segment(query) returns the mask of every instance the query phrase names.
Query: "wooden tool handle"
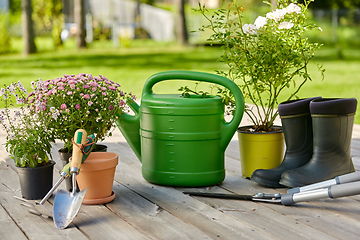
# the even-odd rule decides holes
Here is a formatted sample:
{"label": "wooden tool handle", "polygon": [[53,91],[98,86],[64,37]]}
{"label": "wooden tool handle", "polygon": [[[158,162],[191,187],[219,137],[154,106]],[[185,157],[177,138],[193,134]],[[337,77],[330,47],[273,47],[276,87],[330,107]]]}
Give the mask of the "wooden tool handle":
{"label": "wooden tool handle", "polygon": [[[75,133],[74,136],[74,140],[72,158],[71,165],[71,172],[80,170],[81,162],[83,154],[80,148],[82,144],[85,144],[86,142],[87,135],[86,131],[82,129],[78,129]],[[75,169],[77,170],[72,170]]]}

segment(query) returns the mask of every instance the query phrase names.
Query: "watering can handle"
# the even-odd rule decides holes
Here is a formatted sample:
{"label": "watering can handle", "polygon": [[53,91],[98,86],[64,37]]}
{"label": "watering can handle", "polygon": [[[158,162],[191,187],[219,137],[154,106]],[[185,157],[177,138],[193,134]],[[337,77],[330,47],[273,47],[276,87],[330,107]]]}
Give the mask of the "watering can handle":
{"label": "watering can handle", "polygon": [[222,76],[209,73],[200,72],[192,71],[165,71],[153,75],[147,80],[143,88],[142,96],[153,93],[152,89],[155,84],[167,80],[186,80],[206,82],[211,83],[218,84],[229,89],[233,96],[234,96],[236,108],[232,119],[229,123],[224,121],[224,127],[222,133],[223,134],[222,141],[222,146],[223,150],[225,150],[232,137],[238,126],[242,118],[245,106],[244,101],[243,95],[238,86],[232,81],[227,78]]}

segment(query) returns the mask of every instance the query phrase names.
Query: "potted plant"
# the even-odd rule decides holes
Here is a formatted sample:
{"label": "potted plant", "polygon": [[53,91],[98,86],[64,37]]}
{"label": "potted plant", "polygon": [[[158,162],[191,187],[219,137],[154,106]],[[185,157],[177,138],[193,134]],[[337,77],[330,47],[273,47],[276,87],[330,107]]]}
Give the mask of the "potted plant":
{"label": "potted plant", "polygon": [[[77,129],[84,129],[89,135],[93,133],[95,137],[94,142],[97,143],[102,141],[107,137],[111,135],[116,119],[115,113],[125,111],[126,107],[125,100],[129,98],[135,99],[135,96],[130,93],[124,93],[121,89],[119,84],[112,81],[101,75],[93,77],[92,74],[81,73],[77,75],[68,75],[50,80],[40,80],[32,84],[37,86],[30,95],[30,100],[38,105],[36,109],[37,114],[44,116],[51,116],[49,127],[53,129],[54,138],[64,142],[64,147],[58,151],[63,161],[63,164],[67,164],[72,152],[72,139]],[[67,182],[68,190],[71,190],[71,178]],[[96,146],[93,151],[100,151]]]}
{"label": "potted plant", "polygon": [[42,199],[52,187],[53,179],[53,169],[55,162],[51,160],[51,144],[54,140],[49,124],[50,120],[48,116],[35,114],[34,106],[28,99],[28,92],[24,87],[20,81],[1,88],[0,95],[2,100],[6,108],[0,112],[0,123],[7,134],[5,145],[6,149],[10,154],[15,163],[19,176],[22,196],[27,199]]}
{"label": "potted plant", "polygon": [[[198,10],[210,23],[199,30],[211,29],[212,34],[208,40],[212,44],[216,43],[222,45],[223,52],[219,60],[228,66],[228,71],[218,71],[218,73],[231,79],[238,84],[248,102],[252,104],[246,107],[245,112],[252,121],[252,125],[238,128],[243,177],[250,177],[252,171],[258,168],[273,168],[280,164],[283,156],[283,134],[280,126],[274,126],[274,122],[279,113],[276,108],[280,98],[286,100],[294,99],[301,88],[305,83],[311,80],[308,70],[308,64],[321,45],[317,43],[310,43],[304,34],[311,30],[322,30],[314,24],[307,22],[307,10],[311,0],[305,0],[303,5],[294,0],[279,0],[276,9],[263,16],[258,16],[253,24],[244,22],[245,8],[237,5],[235,0],[225,9],[220,9],[214,12],[210,18],[207,14],[207,9],[200,5]],[[276,152],[274,146],[265,147],[252,147],[247,143],[259,141],[253,138],[266,137],[259,142],[273,142],[272,138],[280,144],[279,149],[272,161],[269,157],[270,153]],[[252,152],[256,155],[249,158],[259,157],[261,162],[266,162],[265,166],[259,166],[253,159],[247,167],[246,155]],[[227,100],[228,106],[233,107],[231,96],[228,92],[222,90],[218,92]],[[283,95],[285,89],[292,88],[291,92],[286,96]],[[274,132],[280,132],[280,137],[274,137]],[[320,71],[324,72],[321,66],[318,66]],[[245,141],[246,146],[242,146]]]}

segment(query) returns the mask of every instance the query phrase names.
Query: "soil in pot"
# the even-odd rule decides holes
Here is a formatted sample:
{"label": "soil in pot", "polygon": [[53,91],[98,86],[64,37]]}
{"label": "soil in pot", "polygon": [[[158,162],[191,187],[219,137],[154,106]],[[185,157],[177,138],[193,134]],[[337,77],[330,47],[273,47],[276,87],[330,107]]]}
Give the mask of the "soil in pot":
{"label": "soil in pot", "polygon": [[26,167],[17,167],[20,182],[21,190],[22,197],[29,200],[33,200],[42,199],[49,191],[53,185],[53,171],[55,163],[54,161],[50,161],[47,165],[39,167],[34,168]]}

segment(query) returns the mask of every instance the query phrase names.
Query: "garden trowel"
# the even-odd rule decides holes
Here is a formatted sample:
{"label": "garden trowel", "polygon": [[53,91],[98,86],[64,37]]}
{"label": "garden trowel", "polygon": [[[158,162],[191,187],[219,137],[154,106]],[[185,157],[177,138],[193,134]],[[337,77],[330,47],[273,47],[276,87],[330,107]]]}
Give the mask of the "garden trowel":
{"label": "garden trowel", "polygon": [[[60,185],[63,181],[71,176],[70,171],[70,164],[72,163],[67,163],[63,168],[62,172],[60,173],[61,177],[56,183],[49,191],[40,202],[36,201],[32,201],[28,200],[15,196],[13,197],[23,202],[21,205],[25,206],[30,208],[28,212],[41,216],[45,218],[50,218],[54,217],[52,212],[45,204],[49,198]],[[84,153],[82,157],[82,163],[86,160],[89,155],[94,147],[94,140],[95,136],[93,135],[89,135],[86,140],[86,143],[83,150]],[[49,206],[51,207],[50,203]],[[41,207],[38,206],[40,205]]]}
{"label": "garden trowel", "polygon": [[66,228],[73,220],[79,210],[81,206],[86,193],[87,189],[85,189],[79,192],[75,191],[77,190],[76,177],[79,172],[83,155],[81,148],[86,142],[86,131],[82,129],[78,129],[75,133],[74,137],[72,159],[70,163],[70,173],[72,176],[72,186],[73,184],[72,193],[61,189],[57,191],[54,202],[53,209],[53,219],[55,224],[57,228],[62,229]]}

